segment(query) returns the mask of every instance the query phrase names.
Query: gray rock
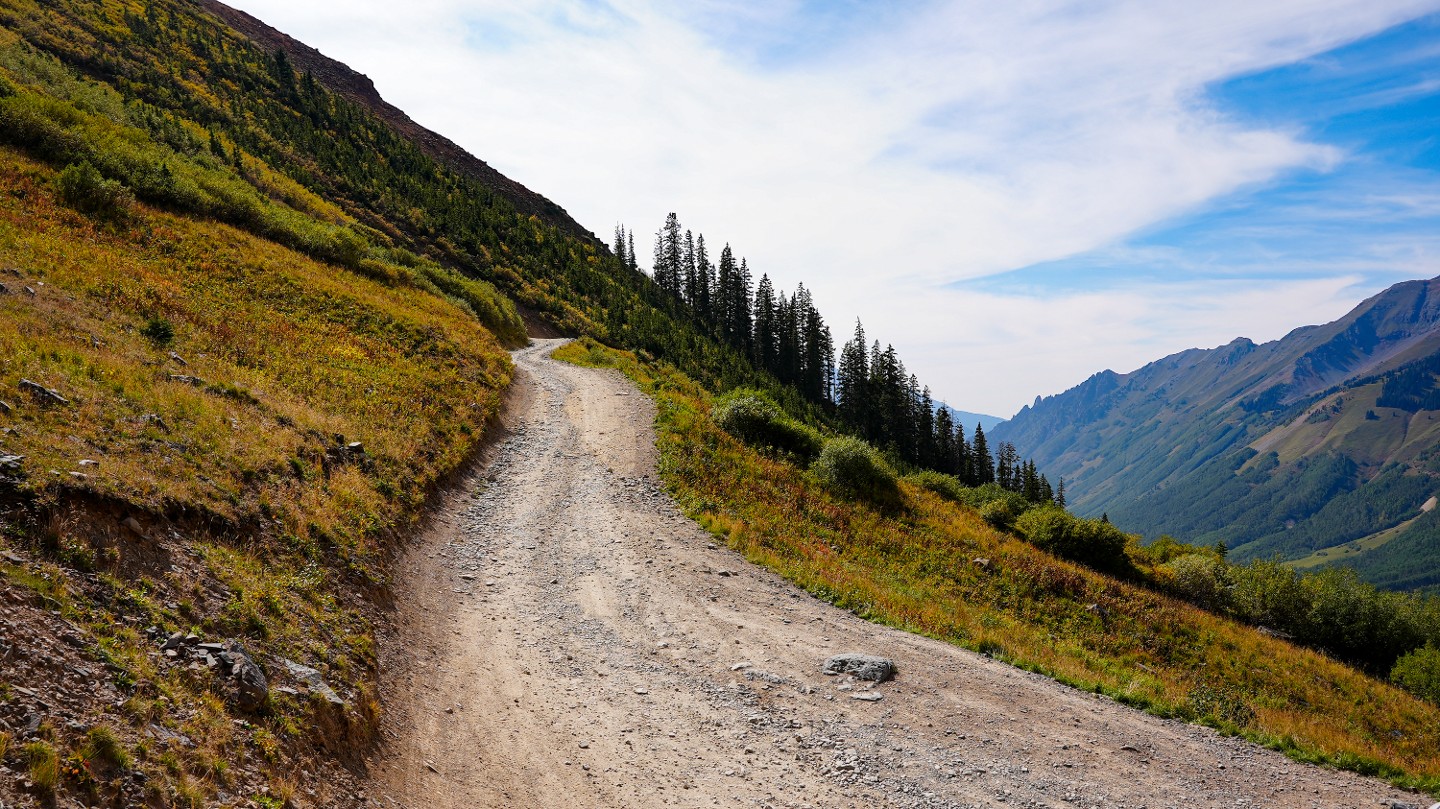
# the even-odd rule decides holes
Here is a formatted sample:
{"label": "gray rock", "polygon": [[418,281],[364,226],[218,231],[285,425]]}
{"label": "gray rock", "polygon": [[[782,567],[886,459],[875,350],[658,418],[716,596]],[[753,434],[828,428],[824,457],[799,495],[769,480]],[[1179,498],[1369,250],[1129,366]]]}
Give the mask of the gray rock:
{"label": "gray rock", "polygon": [[205,380],[197,376],[184,375],[178,374],[172,374],[168,376],[170,381],[191,385],[197,387],[203,387],[208,384]]}
{"label": "gray rock", "polygon": [[344,706],[345,702],[325,681],[319,671],[291,660],[282,658],[282,661],[291,677],[305,684],[310,691],[320,696],[333,705]]}
{"label": "gray rock", "polygon": [[13,407],[7,402],[0,400],[0,412],[7,413],[7,414],[13,412]]}
{"label": "gray rock", "polygon": [[879,682],[883,682],[891,678],[897,670],[893,660],[876,656],[857,653],[847,653],[829,657],[821,668],[823,673],[833,675],[849,673],[858,679]]}
{"label": "gray rock", "polygon": [[168,637],[162,645],[162,649],[167,650],[177,649],[184,644],[185,634],[180,632],[175,632]]}
{"label": "gray rock", "polygon": [[45,387],[28,379],[21,379],[18,384],[20,390],[29,394],[42,406],[59,405],[68,405],[70,401],[56,391]]}
{"label": "gray rock", "polygon": [[13,471],[19,471],[24,457],[20,455],[6,455],[0,454],[0,470]]}
{"label": "gray rock", "polygon": [[230,665],[230,678],[233,684],[233,694],[237,705],[241,710],[253,711],[264,705],[268,698],[269,693],[268,684],[263,671],[250,654],[237,641],[227,641],[222,659],[228,656]]}

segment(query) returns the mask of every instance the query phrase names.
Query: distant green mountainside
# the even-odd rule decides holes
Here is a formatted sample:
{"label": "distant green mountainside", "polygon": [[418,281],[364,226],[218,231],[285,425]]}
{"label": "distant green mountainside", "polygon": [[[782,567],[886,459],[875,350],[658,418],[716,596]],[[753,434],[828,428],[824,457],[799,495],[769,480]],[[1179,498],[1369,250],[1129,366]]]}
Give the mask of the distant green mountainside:
{"label": "distant green mountainside", "polygon": [[1224,542],[1238,559],[1279,556],[1313,566],[1342,562],[1383,587],[1415,588],[1440,586],[1440,517],[1431,498],[1440,492],[1440,392],[1435,385],[1440,369],[1440,279],[1401,283],[1367,300],[1335,323],[1299,328],[1280,340],[1258,345],[1243,338],[1214,349],[1181,351],[1126,375],[1104,370],[1066,393],[1044,398],[993,430],[992,440],[1012,442],[1052,475],[1064,478],[1072,507],[1083,514],[1107,514],[1115,523],[1153,538],[1164,533],[1192,543]]}

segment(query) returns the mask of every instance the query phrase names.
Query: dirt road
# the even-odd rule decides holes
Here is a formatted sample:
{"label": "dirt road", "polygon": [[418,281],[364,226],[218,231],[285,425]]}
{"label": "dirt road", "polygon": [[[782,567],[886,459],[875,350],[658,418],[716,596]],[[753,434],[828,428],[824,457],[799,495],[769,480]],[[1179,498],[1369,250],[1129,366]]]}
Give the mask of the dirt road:
{"label": "dirt road", "polygon": [[[811,598],[777,577],[749,565],[677,512],[653,477],[652,403],[616,373],[574,368],[545,358],[560,341],[548,340],[516,352],[519,381],[505,439],[488,465],[463,486],[402,566],[400,622],[382,644],[387,718],[369,795],[372,805],[433,809],[456,807],[1238,807],[1379,807],[1386,799],[1426,806],[1431,802],[1357,776],[1303,765],[1202,728],[1161,720],[941,643],[873,625]],[[820,673],[826,657],[851,650],[888,656],[900,666],[897,679],[875,687]]]}

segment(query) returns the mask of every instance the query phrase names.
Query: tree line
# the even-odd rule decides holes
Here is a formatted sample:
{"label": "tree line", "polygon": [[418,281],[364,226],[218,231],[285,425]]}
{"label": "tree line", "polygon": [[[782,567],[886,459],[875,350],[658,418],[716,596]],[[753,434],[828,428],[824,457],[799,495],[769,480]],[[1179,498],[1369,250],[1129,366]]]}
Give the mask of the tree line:
{"label": "tree line", "polygon": [[[1033,501],[1065,505],[1063,480],[1053,487],[1031,460],[1021,458],[1012,444],[1002,443],[992,451],[979,423],[968,440],[963,425],[956,424],[949,408],[935,402],[930,389],[908,372],[892,344],[868,343],[862,323],[857,319],[853,336],[840,348],[838,363],[833,335],[803,282],[789,296],[762,273],[756,282],[747,260],[725,243],[715,264],[704,236],[684,228],[673,211],[654,236],[651,269],[655,286],[686,307],[719,340],[747,356],[753,364],[816,405],[839,427],[879,448],[899,464],[953,475],[967,487],[993,483]],[[625,267],[639,269],[633,232],[616,225],[612,250]]]}

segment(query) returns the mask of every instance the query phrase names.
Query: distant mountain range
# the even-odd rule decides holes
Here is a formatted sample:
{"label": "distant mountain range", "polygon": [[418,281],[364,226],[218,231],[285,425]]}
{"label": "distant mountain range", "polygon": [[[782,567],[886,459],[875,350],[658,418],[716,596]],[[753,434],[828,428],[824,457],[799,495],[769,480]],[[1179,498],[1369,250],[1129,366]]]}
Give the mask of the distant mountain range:
{"label": "distant mountain range", "polygon": [[964,426],[967,438],[973,436],[974,427],[978,423],[987,434],[997,425],[1007,420],[1000,417],[955,409],[946,403],[941,402],[937,405],[948,411],[955,424]]}
{"label": "distant mountain range", "polygon": [[993,441],[1010,441],[1052,478],[1064,478],[1072,507],[1084,514],[1107,514],[1114,523],[1152,538],[1164,533],[1194,543],[1225,542],[1237,559],[1280,556],[1304,568],[1343,562],[1380,585],[1397,588],[1440,587],[1440,511],[1434,510],[1440,487],[1440,390],[1440,280],[1401,282],[1368,300],[1334,323],[1299,328],[1277,341],[1257,345],[1244,337],[1217,348],[1184,350],[1126,375],[1104,370],[1067,392],[1041,399],[989,433]]}

